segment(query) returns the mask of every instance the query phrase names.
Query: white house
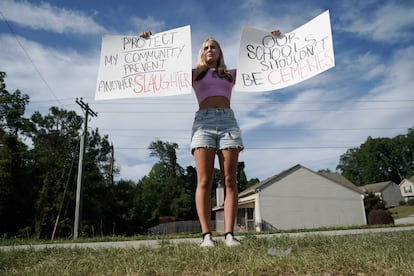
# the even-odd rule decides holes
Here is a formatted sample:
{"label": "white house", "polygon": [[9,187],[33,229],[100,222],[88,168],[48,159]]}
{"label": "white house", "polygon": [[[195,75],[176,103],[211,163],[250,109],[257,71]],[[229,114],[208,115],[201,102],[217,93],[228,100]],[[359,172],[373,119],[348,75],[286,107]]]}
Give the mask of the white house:
{"label": "white house", "polygon": [[[317,173],[300,165],[297,165],[289,169],[267,179],[239,193],[238,212],[235,231],[264,231],[274,229],[298,229],[337,226],[364,225],[366,220],[362,191],[340,175],[335,173]],[[216,231],[224,231],[224,211],[223,206],[218,206],[213,209],[216,214]]]}
{"label": "white house", "polygon": [[400,186],[400,190],[401,194],[405,201],[407,201],[411,199],[414,199],[414,176],[410,177],[412,178],[402,180],[402,181],[399,186]]}
{"label": "white house", "polygon": [[378,196],[384,201],[386,202],[386,203],[385,207],[389,208],[390,207],[398,206],[400,202],[404,200],[404,198],[402,197],[399,185],[398,185],[392,181],[387,181],[383,182],[371,184],[359,187],[366,193],[370,192]]}

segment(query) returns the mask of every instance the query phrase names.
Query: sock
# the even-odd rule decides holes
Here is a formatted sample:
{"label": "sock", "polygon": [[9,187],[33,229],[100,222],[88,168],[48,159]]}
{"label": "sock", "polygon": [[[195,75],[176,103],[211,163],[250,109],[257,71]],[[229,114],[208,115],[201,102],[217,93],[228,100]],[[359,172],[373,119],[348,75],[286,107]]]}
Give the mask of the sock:
{"label": "sock", "polygon": [[205,237],[207,234],[213,235],[212,234],[211,232],[210,232],[205,232],[207,233],[203,233],[202,235],[203,241]]}

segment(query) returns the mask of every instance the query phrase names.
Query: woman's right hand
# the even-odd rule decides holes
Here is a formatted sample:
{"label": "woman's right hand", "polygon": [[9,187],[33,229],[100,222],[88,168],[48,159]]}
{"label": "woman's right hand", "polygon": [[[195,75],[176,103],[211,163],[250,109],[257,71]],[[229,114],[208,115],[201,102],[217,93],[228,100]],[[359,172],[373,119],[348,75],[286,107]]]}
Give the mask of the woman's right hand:
{"label": "woman's right hand", "polygon": [[144,31],[142,32],[138,35],[142,38],[149,38],[152,34],[152,32],[150,31]]}

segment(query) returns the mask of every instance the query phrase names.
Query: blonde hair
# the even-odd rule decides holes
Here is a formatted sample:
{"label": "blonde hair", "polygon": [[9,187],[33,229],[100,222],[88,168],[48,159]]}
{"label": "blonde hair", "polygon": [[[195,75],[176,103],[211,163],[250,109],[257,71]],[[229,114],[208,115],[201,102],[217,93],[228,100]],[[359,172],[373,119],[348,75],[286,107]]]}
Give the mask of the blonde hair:
{"label": "blonde hair", "polygon": [[197,63],[196,67],[194,71],[194,80],[197,81],[202,79],[206,74],[209,69],[209,68],[206,62],[204,51],[204,45],[209,41],[211,41],[215,43],[219,52],[219,58],[215,67],[216,71],[215,71],[217,75],[221,78],[225,78],[231,82],[233,81],[233,78],[231,74],[227,71],[227,67],[224,61],[224,58],[222,50],[219,44],[214,38],[210,37],[205,39],[202,43],[198,53]]}

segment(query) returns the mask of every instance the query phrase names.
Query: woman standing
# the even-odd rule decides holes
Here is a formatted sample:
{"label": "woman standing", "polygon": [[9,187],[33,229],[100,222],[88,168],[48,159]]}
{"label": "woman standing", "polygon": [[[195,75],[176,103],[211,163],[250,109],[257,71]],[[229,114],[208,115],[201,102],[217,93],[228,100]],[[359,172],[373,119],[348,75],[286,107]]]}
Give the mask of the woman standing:
{"label": "woman standing", "polygon": [[[198,102],[199,108],[195,115],[192,129],[191,144],[191,151],[194,157],[197,174],[197,186],[195,195],[196,207],[203,236],[200,247],[215,247],[210,227],[211,209],[211,192],[213,181],[215,157],[217,153],[220,166],[221,181],[224,191],[225,245],[230,247],[240,245],[240,241],[235,238],[233,233],[238,203],[238,193],[236,179],[239,152],[244,148],[239,127],[234,114],[230,106],[232,89],[235,83],[236,69],[228,70],[225,64],[222,50],[218,42],[212,38],[208,38],[203,41],[198,54],[197,65],[193,70],[192,83]],[[149,37],[152,32],[142,32],[140,37]],[[276,36],[280,36],[280,30],[270,32]]]}
{"label": "woman standing", "polygon": [[198,56],[197,66],[193,71],[193,87],[198,100],[199,108],[195,115],[192,131],[191,148],[195,161],[197,173],[196,207],[203,235],[202,247],[210,247],[214,246],[210,229],[211,205],[211,191],[213,182],[214,162],[217,153],[220,166],[220,174],[225,196],[224,205],[225,235],[225,245],[230,246],[235,246],[241,243],[234,238],[233,229],[237,213],[238,195],[236,179],[239,152],[244,148],[240,129],[230,106],[231,94],[235,82],[236,70],[227,70],[221,48],[218,42],[212,38],[208,38],[202,43]]}

